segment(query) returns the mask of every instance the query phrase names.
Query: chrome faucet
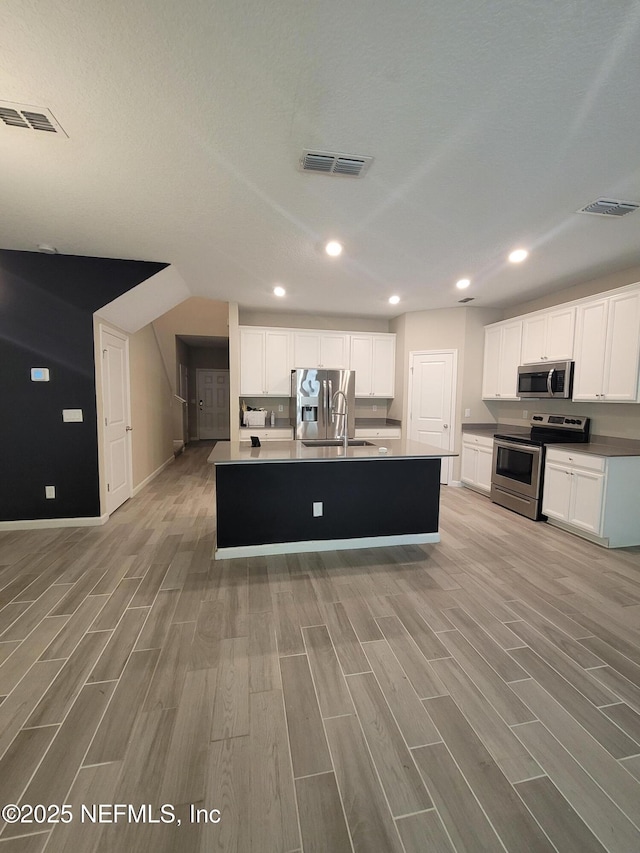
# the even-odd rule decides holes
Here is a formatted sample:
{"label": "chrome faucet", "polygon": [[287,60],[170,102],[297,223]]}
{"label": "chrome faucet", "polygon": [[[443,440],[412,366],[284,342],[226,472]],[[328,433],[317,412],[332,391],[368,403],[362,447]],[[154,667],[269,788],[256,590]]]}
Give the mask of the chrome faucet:
{"label": "chrome faucet", "polygon": [[[345,452],[345,456],[348,448],[348,402],[345,393],[341,390],[337,390],[334,394],[331,401],[331,415],[332,423],[335,422],[335,417],[340,415],[343,419],[343,444]],[[340,395],[344,401],[344,412],[336,411],[335,402]]]}

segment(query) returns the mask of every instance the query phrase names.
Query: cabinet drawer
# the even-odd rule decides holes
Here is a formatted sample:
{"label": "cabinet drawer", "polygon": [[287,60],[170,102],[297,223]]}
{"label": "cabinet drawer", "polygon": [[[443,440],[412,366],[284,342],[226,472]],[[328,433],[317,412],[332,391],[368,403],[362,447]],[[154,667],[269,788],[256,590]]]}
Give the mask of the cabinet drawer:
{"label": "cabinet drawer", "polygon": [[463,432],[462,439],[464,444],[474,446],[493,447],[493,435],[477,434]]}
{"label": "cabinet drawer", "polygon": [[292,440],[293,436],[292,428],[255,428],[250,427],[246,428],[241,428],[239,432],[239,441],[250,441],[250,436],[256,436],[261,440]]}
{"label": "cabinet drawer", "polygon": [[546,461],[572,467],[579,467],[588,470],[601,472],[605,471],[606,457],[597,456],[576,452],[547,448],[546,457]]}
{"label": "cabinet drawer", "polygon": [[375,428],[355,428],[355,438],[376,438],[397,439],[401,438],[401,428],[385,427],[377,429]]}

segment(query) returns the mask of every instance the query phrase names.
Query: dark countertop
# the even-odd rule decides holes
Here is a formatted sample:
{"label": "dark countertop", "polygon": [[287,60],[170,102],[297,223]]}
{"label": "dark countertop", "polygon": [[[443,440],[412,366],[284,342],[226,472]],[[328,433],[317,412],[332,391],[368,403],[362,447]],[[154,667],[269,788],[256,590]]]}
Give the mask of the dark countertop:
{"label": "dark countertop", "polygon": [[594,435],[589,443],[581,444],[572,443],[566,444],[556,444],[547,446],[559,450],[604,457],[636,457],[640,456],[640,441],[602,436]]}
{"label": "dark countertop", "polygon": [[[588,443],[580,444],[573,443],[548,445],[556,449],[606,457],[627,457],[640,456],[640,441],[630,439],[592,434]],[[472,434],[492,436],[498,434],[526,435],[531,430],[527,427],[510,424],[488,424],[462,424],[462,433],[468,432]]]}
{"label": "dark countertop", "polygon": [[[367,460],[378,461],[387,459],[440,458],[458,456],[456,452],[404,439],[381,439],[371,442],[365,446],[355,446],[347,448],[346,455],[343,446],[319,447],[321,446],[305,447],[301,441],[267,441],[256,449],[240,441],[218,442],[208,457],[209,462],[217,464],[227,464],[257,462],[265,463],[274,462],[290,462]],[[387,451],[380,452],[383,446]]]}

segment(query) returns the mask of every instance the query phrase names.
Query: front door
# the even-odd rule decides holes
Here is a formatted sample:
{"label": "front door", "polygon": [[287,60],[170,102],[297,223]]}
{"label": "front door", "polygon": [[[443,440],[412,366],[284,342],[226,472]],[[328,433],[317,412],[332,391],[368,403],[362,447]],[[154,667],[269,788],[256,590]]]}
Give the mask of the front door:
{"label": "front door", "polygon": [[100,329],[104,434],[104,467],[107,485],[106,512],[110,514],[132,495],[132,478],[130,409],[128,336],[107,329],[101,325]]}
{"label": "front door", "polygon": [[[455,394],[456,363],[457,351],[410,352],[409,407],[409,439],[447,450],[453,449],[453,418]],[[451,459],[443,459],[441,467],[441,483],[447,484],[451,476]]]}
{"label": "front door", "polygon": [[198,423],[198,439],[229,439],[229,370],[197,369]]}

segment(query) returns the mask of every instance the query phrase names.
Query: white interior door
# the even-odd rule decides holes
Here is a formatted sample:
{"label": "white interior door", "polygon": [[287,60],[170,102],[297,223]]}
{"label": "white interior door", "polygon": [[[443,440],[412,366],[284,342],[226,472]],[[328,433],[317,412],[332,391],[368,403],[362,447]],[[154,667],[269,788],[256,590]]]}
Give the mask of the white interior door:
{"label": "white interior door", "polygon": [[[409,409],[409,439],[448,450],[453,449],[454,433],[453,415],[454,411],[457,351],[444,351],[414,352],[410,354],[409,391],[408,395]],[[451,459],[443,459],[441,467],[441,483],[445,484],[449,482],[451,475]]]}
{"label": "white interior door", "polygon": [[100,327],[100,336],[102,360],[102,395],[103,405],[105,473],[107,485],[106,510],[109,515],[132,495],[132,486],[129,363],[128,336]]}
{"label": "white interior door", "polygon": [[229,439],[229,370],[197,369],[198,421],[198,438],[203,439]]}

